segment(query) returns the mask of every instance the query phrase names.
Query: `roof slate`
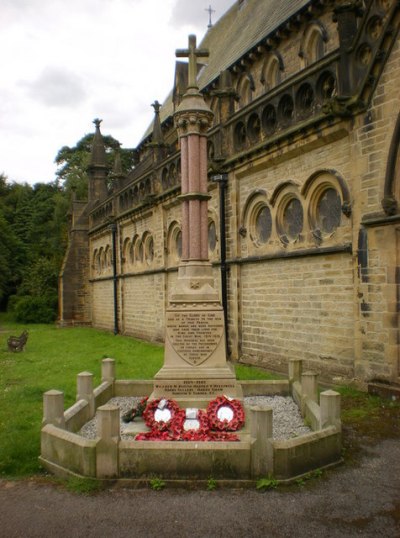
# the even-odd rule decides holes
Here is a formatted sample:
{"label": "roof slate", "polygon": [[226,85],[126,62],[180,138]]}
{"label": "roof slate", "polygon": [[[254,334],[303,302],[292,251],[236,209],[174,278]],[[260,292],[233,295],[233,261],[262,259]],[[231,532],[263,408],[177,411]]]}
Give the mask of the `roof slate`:
{"label": "roof slate", "polygon": [[[208,30],[199,47],[209,49],[210,55],[208,59],[202,59],[202,63],[207,63],[200,71],[198,79],[199,88],[202,89],[219,76],[220,72],[226,69],[263,39],[273,32],[283,23],[307,4],[311,4],[311,0],[243,0],[240,6],[238,1]],[[173,113],[172,91],[164,102],[160,112],[161,123]],[[143,140],[151,134],[153,121],[144,135]]]}

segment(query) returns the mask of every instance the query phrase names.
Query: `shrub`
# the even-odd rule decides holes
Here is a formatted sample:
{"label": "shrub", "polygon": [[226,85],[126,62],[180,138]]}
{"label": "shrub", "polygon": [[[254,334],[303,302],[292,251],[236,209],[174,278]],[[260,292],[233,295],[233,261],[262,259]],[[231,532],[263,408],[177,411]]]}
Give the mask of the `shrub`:
{"label": "shrub", "polygon": [[56,317],[55,300],[53,296],[33,297],[29,296],[19,297],[13,305],[15,319],[17,322],[28,323],[51,323],[55,321]]}

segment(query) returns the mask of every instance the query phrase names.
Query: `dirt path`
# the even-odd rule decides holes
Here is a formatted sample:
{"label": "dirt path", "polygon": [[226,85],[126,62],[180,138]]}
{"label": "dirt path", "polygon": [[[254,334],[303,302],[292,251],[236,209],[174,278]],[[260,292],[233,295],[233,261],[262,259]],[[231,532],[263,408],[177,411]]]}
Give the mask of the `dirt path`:
{"label": "dirt path", "polygon": [[64,488],[41,483],[34,480],[14,482],[0,481],[0,536],[7,538],[60,537],[66,538],[83,537],[161,537],[166,538],[229,537],[320,537],[345,538],[354,536],[400,538],[400,439],[387,439],[365,447],[357,464],[343,466],[325,473],[322,478],[308,482],[305,487],[294,486],[261,493],[254,490],[187,491],[167,489],[162,491],[116,489],[106,490],[88,497],[68,492]]}

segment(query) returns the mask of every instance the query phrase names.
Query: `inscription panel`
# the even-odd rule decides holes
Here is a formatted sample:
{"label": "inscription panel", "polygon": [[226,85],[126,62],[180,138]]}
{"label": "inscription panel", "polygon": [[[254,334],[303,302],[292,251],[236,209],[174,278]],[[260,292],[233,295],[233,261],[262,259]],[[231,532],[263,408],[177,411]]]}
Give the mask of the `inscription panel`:
{"label": "inscription panel", "polygon": [[224,394],[228,395],[235,394],[236,389],[236,385],[234,381],[229,381],[219,380],[214,382],[210,380],[195,380],[191,379],[187,380],[168,382],[155,382],[154,389],[164,396],[169,397],[198,396],[204,396],[206,397]]}
{"label": "inscription panel", "polygon": [[224,333],[223,311],[212,311],[202,310],[200,311],[169,311],[166,315],[166,329],[167,337],[177,354],[188,363],[195,366],[200,364],[207,360],[216,349]]}

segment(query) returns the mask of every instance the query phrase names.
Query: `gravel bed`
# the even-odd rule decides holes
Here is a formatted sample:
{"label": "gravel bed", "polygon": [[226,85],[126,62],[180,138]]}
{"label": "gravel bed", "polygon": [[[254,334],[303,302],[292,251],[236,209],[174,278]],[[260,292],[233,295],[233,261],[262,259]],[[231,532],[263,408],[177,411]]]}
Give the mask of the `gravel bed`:
{"label": "gravel bed", "polygon": [[[271,407],[273,410],[273,439],[280,440],[288,439],[309,433],[311,430],[305,424],[297,406],[291,397],[275,396],[271,397],[265,396],[244,397],[245,406],[258,406],[262,408]],[[111,399],[108,403],[119,407],[121,417],[136,405],[142,399],[135,397],[118,397]],[[93,419],[84,425],[78,434],[89,439],[95,439],[97,435],[97,414]],[[126,440],[132,440],[132,436],[121,434],[121,439]],[[121,430],[127,426],[121,421]]]}

